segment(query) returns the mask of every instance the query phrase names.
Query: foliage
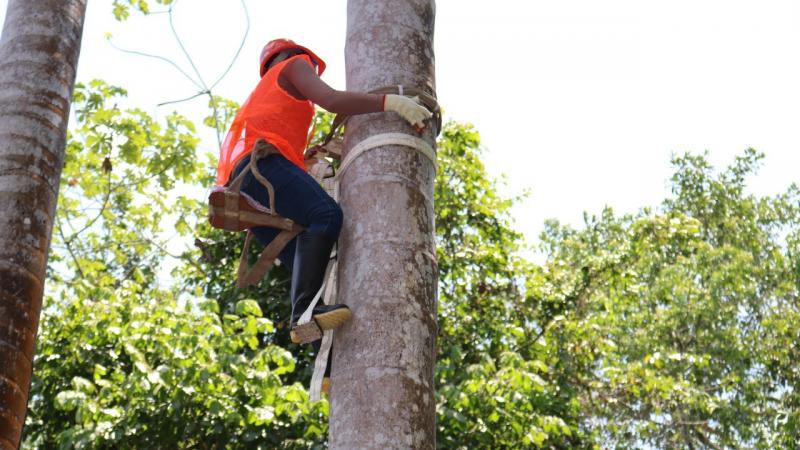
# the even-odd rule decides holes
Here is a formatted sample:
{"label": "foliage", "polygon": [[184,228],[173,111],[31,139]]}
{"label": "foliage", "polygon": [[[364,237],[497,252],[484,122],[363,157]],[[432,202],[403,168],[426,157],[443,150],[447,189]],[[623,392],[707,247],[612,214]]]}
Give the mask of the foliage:
{"label": "foliage", "polygon": [[[132,8],[139,11],[144,14],[151,14],[150,3],[146,0],[112,0],[112,12],[117,21],[123,21],[129,19],[131,7]],[[155,4],[166,5],[170,5],[174,3],[174,0],[154,0]]]}
{"label": "foliage", "polygon": [[439,170],[435,189],[437,248],[439,271],[439,328],[436,382],[439,400],[437,408],[437,446],[448,449],[499,448],[585,447],[584,438],[577,428],[577,400],[564,394],[552,380],[545,352],[531,349],[531,326],[533,306],[523,295],[525,276],[532,266],[519,258],[521,236],[513,230],[510,211],[514,199],[502,199],[482,164],[479,134],[470,126],[448,122],[438,145]]}
{"label": "foliage", "polygon": [[309,403],[306,391],[299,383],[285,384],[283,377],[294,369],[293,357],[288,351],[273,345],[261,345],[259,334],[273,332],[272,322],[262,317],[256,301],[239,301],[238,313],[219,316],[216,303],[208,300],[196,305],[177,300],[170,291],[143,288],[130,280],[118,288],[79,292],[62,304],[58,315],[47,314],[42,325],[44,332],[37,355],[37,372],[27,431],[31,438],[29,446],[43,448],[261,448],[307,448],[325,432],[321,418],[327,415],[327,402]]}
{"label": "foliage", "polygon": [[221,139],[225,136],[228,126],[233,120],[239,108],[238,103],[220,96],[209,94],[209,99],[208,106],[210,115],[204,118],[203,123],[208,127],[214,129],[220,141],[221,146]]}
{"label": "foliage", "polygon": [[68,258],[66,270],[50,271],[57,281],[79,281],[94,273],[103,273],[98,282],[102,286],[116,286],[129,278],[141,283],[151,283],[165,253],[162,223],[171,214],[176,235],[187,234],[191,227],[187,209],[188,199],[172,190],[181,183],[198,183],[208,179],[195,155],[197,141],[194,124],[177,114],[167,115],[165,124],[159,124],[139,109],[121,110],[113,103],[115,98],[124,95],[126,91],[95,80],[87,86],[81,84],[75,85],[74,108],[78,124],[70,133],[62,176],[53,246],[56,250],[51,257],[51,264]]}
{"label": "foliage", "polygon": [[583,426],[594,429],[604,444],[614,448],[793,448],[798,441],[797,388],[797,348],[800,278],[798,252],[799,189],[793,185],[785,194],[762,198],[745,194],[745,178],[755,170],[762,156],[750,149],[725,171],[715,176],[705,156],[686,155],[674,159],[673,197],[665,201],[658,214],[647,209],[634,216],[615,217],[607,208],[600,217],[587,217],[585,229],[577,230],[551,222],[541,241],[549,260],[539,271],[541,282],[533,283],[530,295],[541,305],[539,315],[547,324],[543,337],[556,345],[551,350],[565,386],[580,392]]}

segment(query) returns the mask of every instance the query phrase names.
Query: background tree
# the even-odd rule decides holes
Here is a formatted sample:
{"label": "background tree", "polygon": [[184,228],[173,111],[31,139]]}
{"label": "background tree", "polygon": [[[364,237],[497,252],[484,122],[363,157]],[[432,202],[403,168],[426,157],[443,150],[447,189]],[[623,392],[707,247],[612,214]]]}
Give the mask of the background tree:
{"label": "background tree", "polygon": [[538,270],[541,283],[532,283],[529,294],[540,306],[544,339],[552,343],[553,362],[563,384],[579,394],[582,427],[593,430],[601,443],[617,448],[793,448],[798,441],[796,370],[789,368],[797,354],[789,336],[798,336],[798,291],[800,287],[798,229],[800,190],[795,186],[771,198],[746,194],[745,178],[754,172],[762,156],[750,149],[723,173],[715,174],[705,156],[687,155],[673,159],[672,195],[657,212],[645,208],[640,214],[617,217],[608,209],[600,217],[587,217],[585,229],[577,230],[552,222],[543,236],[543,247],[550,259]]}
{"label": "background tree", "polygon": [[550,346],[535,345],[534,326],[539,322],[536,300],[525,295],[527,282],[539,282],[530,277],[537,267],[520,256],[524,246],[523,237],[513,229],[511,208],[517,199],[500,197],[497,184],[484,169],[479,133],[469,125],[448,123],[438,143],[439,162],[435,189],[437,250],[439,269],[439,326],[436,379],[437,393],[437,446],[444,449],[586,448],[591,441],[577,427],[579,410],[576,393],[564,385],[552,368],[554,362],[548,352]]}
{"label": "background tree", "polygon": [[0,448],[17,449],[26,412],[35,342],[42,302],[45,269],[64,153],[65,139],[71,97],[80,47],[86,0],[55,1],[51,0],[9,0],[0,45],[0,158]]}

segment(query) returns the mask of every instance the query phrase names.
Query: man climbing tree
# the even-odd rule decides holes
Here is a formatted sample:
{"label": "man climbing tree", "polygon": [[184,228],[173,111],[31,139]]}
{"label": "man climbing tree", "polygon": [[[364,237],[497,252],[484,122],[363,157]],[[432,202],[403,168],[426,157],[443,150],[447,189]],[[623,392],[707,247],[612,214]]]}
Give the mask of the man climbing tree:
{"label": "man climbing tree", "polygon": [[82,34],[86,0],[10,0],[0,43],[0,146],[0,449],[9,450],[18,448],[26,412],[35,341],[41,309],[45,270],[64,154],[68,117]]}
{"label": "man climbing tree", "polygon": [[[386,111],[395,111],[411,124],[421,128],[432,113],[412,99],[399,95],[384,95],[334,90],[319,78],[326,66],[324,61],[307,48],[286,39],[275,39],[265,46],[258,60],[261,80],[237,114],[221,149],[217,175],[217,185],[235,184],[261,206],[274,209],[275,213],[305,227],[304,231],[286,245],[277,257],[292,271],[291,294],[291,338],[296,343],[312,342],[319,350],[319,340],[302,333],[297,325],[301,315],[309,306],[322,285],[332,248],[338,238],[343,219],[342,209],[306,171],[305,154],[309,130],[314,114],[314,104],[341,115],[353,115]],[[335,329],[349,319],[351,312],[345,304],[315,306],[312,319],[321,330]],[[263,245],[267,246],[283,232],[273,227],[255,226],[250,230]],[[240,206],[258,213],[260,209],[245,202]],[[259,149],[257,155],[253,155],[254,149]]]}

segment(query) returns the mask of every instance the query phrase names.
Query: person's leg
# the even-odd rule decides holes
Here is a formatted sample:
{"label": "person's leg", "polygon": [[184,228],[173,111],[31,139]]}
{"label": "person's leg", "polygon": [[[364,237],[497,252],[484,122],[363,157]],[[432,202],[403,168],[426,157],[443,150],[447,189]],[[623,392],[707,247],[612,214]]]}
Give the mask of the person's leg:
{"label": "person's leg", "polygon": [[[260,160],[257,165],[260,173],[272,184],[276,194],[276,212],[285,217],[289,217],[289,212],[284,211],[286,205],[281,201],[285,195],[292,195],[286,193],[284,187],[290,183],[295,174],[282,169],[282,164],[271,164],[267,162],[280,159],[287,160],[277,155],[271,155]],[[248,173],[242,183],[241,190],[265,207],[271,207],[267,190],[258,182],[252,174]],[[267,246],[282,230],[266,227],[255,227],[250,230],[262,246]],[[279,254],[278,258],[291,272],[293,267],[297,239],[295,238],[286,245]],[[250,156],[247,156],[238,164],[230,178],[234,179],[243,170],[249,170]]]}
{"label": "person's leg", "polygon": [[[340,207],[327,193],[313,177],[280,155],[270,155],[259,160],[257,164],[258,171],[272,184],[275,194],[275,209],[277,213],[307,227],[307,231],[313,234],[324,234],[334,241],[338,239],[343,217]],[[270,208],[268,192],[252,174],[248,173],[243,180],[241,190],[263,205]],[[235,177],[241,170],[248,169],[249,155],[238,165],[231,178]],[[254,229],[266,228],[258,227]]]}
{"label": "person's leg", "polygon": [[[287,265],[292,268],[292,327],[296,324],[301,314],[305,311],[322,284],[330,253],[340,232],[343,218],[341,208],[322,188],[317,181],[303,170],[279,155],[275,155],[259,160],[257,166],[259,171],[273,186],[275,193],[275,209],[278,214],[293,220],[308,229],[296,238],[293,263]],[[350,312],[345,305],[320,305],[314,309],[313,318],[322,329],[336,328],[349,318]],[[267,190],[249,173],[242,182],[242,191],[253,197],[257,201],[268,207],[269,203]],[[261,227],[252,229],[259,239],[265,244],[277,234],[276,230]],[[281,261],[286,263],[290,255],[290,250],[281,253]],[[292,339],[296,342],[302,342],[302,338],[293,332]]]}

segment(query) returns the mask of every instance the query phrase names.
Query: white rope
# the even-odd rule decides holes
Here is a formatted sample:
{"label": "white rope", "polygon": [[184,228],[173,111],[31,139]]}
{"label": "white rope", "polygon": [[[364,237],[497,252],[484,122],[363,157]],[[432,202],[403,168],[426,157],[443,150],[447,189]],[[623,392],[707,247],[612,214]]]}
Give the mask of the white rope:
{"label": "white rope", "polygon": [[[318,401],[321,397],[321,392],[322,384],[328,361],[329,354],[332,346],[333,336],[333,330],[324,330],[322,340],[318,353],[316,356],[312,378],[310,384],[310,401]],[[329,265],[330,272],[326,278],[325,287],[325,293],[323,297],[324,304],[328,305],[336,303],[336,277],[338,266],[337,260],[333,260]]]}
{"label": "white rope", "polygon": [[403,133],[398,133],[384,133],[371,136],[361,141],[350,150],[342,162],[337,174],[337,178],[341,179],[344,173],[354,160],[366,152],[380,147],[394,145],[407,147],[416,150],[421,154],[425,156],[436,166],[436,153],[433,147],[426,141],[418,137]]}
{"label": "white rope", "polygon": [[321,400],[322,386],[324,376],[327,366],[329,354],[332,346],[333,334],[333,330],[326,330],[323,334],[322,340],[318,354],[316,357],[312,378],[310,384],[310,401],[314,402]]}

